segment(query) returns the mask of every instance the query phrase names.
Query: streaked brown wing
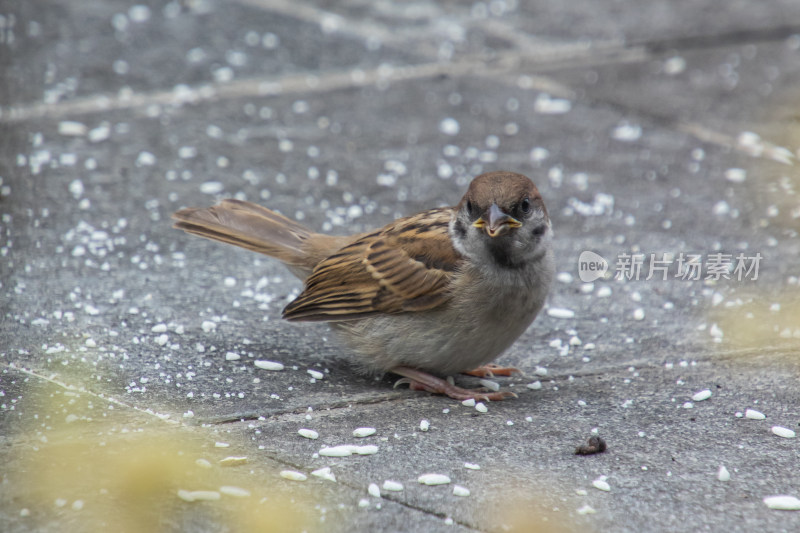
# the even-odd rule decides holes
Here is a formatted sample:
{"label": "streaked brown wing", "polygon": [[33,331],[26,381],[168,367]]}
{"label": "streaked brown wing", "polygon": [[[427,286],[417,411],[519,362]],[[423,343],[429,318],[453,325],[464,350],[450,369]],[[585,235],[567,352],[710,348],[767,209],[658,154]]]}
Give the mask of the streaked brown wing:
{"label": "streaked brown wing", "polygon": [[283,317],[289,320],[308,321],[329,321],[346,320],[381,314],[422,311],[434,308],[449,300],[448,286],[461,258],[452,245],[448,233],[448,226],[452,212],[451,208],[441,208],[398,220],[382,229],[362,236],[318,264],[307,280],[305,290],[284,309]]}

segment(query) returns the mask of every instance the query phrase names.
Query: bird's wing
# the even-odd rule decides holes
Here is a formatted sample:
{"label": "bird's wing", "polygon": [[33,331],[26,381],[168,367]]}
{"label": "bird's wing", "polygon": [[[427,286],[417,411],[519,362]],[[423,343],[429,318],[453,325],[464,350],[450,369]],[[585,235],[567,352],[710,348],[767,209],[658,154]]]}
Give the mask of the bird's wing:
{"label": "bird's wing", "polygon": [[452,212],[452,208],[440,208],[398,220],[382,229],[362,236],[319,263],[307,280],[305,290],[284,309],[283,317],[289,320],[308,321],[341,321],[383,314],[424,311],[438,307],[450,299],[449,284],[462,259],[451,243],[448,227]]}

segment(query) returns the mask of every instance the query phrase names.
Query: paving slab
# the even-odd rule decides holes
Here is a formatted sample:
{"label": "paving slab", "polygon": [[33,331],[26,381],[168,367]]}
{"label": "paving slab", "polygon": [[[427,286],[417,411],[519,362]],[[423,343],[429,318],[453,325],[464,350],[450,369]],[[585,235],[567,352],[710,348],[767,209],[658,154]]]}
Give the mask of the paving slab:
{"label": "paving slab", "polygon": [[[97,6],[75,1],[17,7],[0,18],[0,44],[8,73],[0,90],[0,429],[4,465],[0,513],[10,532],[102,529],[200,531],[553,531],[798,530],[799,513],[769,509],[762,499],[780,494],[798,497],[797,439],[779,436],[800,427],[797,188],[798,138],[792,113],[800,54],[800,15],[790,1],[759,7],[716,1],[634,4],[456,3],[198,1],[140,4],[118,0]],[[496,380],[520,398],[488,405],[485,413],[445,398],[394,388],[394,376],[361,376],[326,325],[282,323],[279,313],[302,286],[272,259],[194,238],[170,228],[170,213],[230,196],[263,203],[322,231],[341,234],[369,229],[429,207],[456,203],[473,176],[499,168],[531,175],[544,195],[556,233],[557,280],[544,313],[499,361],[525,373]],[[578,257],[590,250],[608,261],[608,274],[583,282]],[[705,267],[697,279],[683,279],[677,264],[682,255],[698,254]],[[376,446],[369,454],[330,458],[319,451],[337,445]],[[589,457],[574,452],[594,434],[606,439],[608,451]],[[447,475],[451,483],[432,487],[417,482],[425,472]],[[639,274],[621,267],[635,253],[644,258]],[[186,501],[191,490],[211,490],[210,501]],[[728,262],[717,276],[708,270],[716,253]],[[255,360],[281,362],[280,372],[257,368]],[[757,271],[735,272],[736,256],[756,267]],[[380,489],[387,479],[403,484],[403,491]],[[327,466],[337,482],[310,474]],[[280,477],[287,470],[303,473],[306,482]],[[352,435],[361,426],[376,429],[369,437]],[[303,438],[299,429],[315,430],[318,439]],[[456,377],[461,384],[478,386],[475,378]],[[649,268],[667,258],[667,272]]]}

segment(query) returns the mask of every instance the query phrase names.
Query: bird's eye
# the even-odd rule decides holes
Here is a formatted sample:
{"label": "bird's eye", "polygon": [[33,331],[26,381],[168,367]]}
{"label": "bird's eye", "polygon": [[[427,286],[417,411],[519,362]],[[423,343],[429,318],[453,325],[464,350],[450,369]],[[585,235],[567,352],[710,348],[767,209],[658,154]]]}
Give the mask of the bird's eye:
{"label": "bird's eye", "polygon": [[527,213],[530,211],[531,205],[530,200],[527,196],[526,198],[524,198],[520,204],[520,209],[523,213]]}
{"label": "bird's eye", "polygon": [[474,204],[469,200],[468,199],[466,206],[468,212],[471,217],[473,217],[477,216],[476,210]]}

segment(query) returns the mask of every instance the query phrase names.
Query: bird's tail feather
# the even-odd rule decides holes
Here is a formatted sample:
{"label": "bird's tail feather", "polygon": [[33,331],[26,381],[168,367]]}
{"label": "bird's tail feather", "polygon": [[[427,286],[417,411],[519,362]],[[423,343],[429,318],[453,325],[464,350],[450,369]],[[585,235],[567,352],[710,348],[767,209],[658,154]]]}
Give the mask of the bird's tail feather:
{"label": "bird's tail feather", "polygon": [[241,247],[277,258],[288,265],[307,270],[312,269],[320,259],[309,253],[309,247],[305,245],[306,241],[316,234],[304,226],[284,216],[254,203],[227,198],[217,205],[206,208],[187,208],[179,210],[172,215],[176,221],[174,227],[195,235]]}

